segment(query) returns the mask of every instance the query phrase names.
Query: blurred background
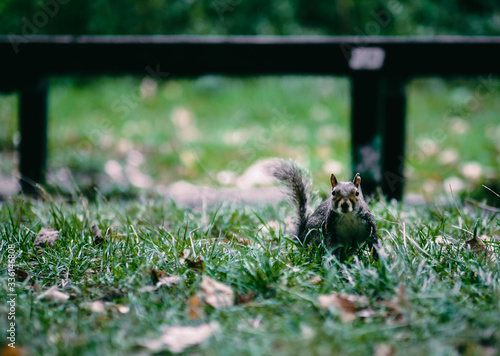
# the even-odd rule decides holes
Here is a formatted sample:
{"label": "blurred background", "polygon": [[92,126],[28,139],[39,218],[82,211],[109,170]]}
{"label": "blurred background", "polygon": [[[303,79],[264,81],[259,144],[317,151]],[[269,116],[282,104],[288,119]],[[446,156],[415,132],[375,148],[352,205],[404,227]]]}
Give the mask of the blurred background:
{"label": "blurred background", "polygon": [[[317,188],[328,189],[328,175],[333,172],[343,179],[350,179],[350,84],[348,78],[296,76],[237,78],[232,77],[206,76],[191,80],[168,78],[157,82],[146,75],[141,76],[109,77],[59,77],[50,79],[48,182],[51,190],[64,194],[79,190],[90,195],[96,192],[106,195],[133,196],[144,187],[159,191],[180,179],[204,185],[249,187],[260,182],[252,180],[251,167],[260,159],[277,156],[294,158],[312,171]],[[79,0],[1,0],[0,5],[0,34],[143,35],[345,35],[368,36],[500,35],[500,2],[492,0],[469,1],[461,0],[394,1],[250,0],[176,1],[148,0],[141,1]],[[486,185],[497,191],[500,172],[500,79],[482,76],[452,79],[422,78],[413,80],[408,84],[407,177],[406,193],[417,194],[429,200],[450,190],[473,199],[483,199]],[[0,95],[0,181],[5,190],[16,190],[18,129],[18,96],[14,93]],[[41,11],[50,18],[44,26],[32,26]]]}

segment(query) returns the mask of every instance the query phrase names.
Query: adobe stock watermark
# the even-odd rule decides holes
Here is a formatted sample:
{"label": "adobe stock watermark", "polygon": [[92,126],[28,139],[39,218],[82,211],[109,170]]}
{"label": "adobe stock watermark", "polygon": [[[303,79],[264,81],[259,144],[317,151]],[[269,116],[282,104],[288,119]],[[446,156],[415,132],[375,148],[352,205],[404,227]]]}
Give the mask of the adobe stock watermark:
{"label": "adobe stock watermark", "polygon": [[[373,20],[366,23],[364,28],[354,27],[355,36],[357,43],[353,44],[344,43],[340,44],[341,50],[352,69],[379,69],[381,65],[375,65],[370,63],[382,63],[385,55],[381,49],[375,48],[371,48],[368,52],[364,51],[365,45],[369,43],[368,39],[369,37],[381,35],[383,29],[387,27],[392,22],[394,17],[403,11],[403,6],[398,0],[390,0],[387,4],[386,9],[382,9],[377,11],[370,11],[370,14]],[[366,68],[365,62],[369,63],[367,68]]]}
{"label": "adobe stock watermark", "polygon": [[[426,161],[427,153],[432,147],[430,146],[442,145],[448,139],[450,134],[445,129],[437,128],[430,133],[428,140],[419,144],[418,149],[410,154],[407,158],[400,156],[397,158],[400,163],[397,172],[384,172],[384,179],[389,189],[394,192],[396,185],[415,173],[417,167],[423,165]],[[479,76],[476,78],[478,82],[472,94],[460,104],[456,104],[450,108],[444,113],[442,122],[449,125],[453,125],[453,120],[457,117],[466,118],[479,109],[481,101],[488,98],[495,93],[498,88],[500,83],[493,80],[493,74],[486,76]]]}
{"label": "adobe stock watermark", "polygon": [[7,271],[8,275],[7,284],[7,289],[8,291],[6,303],[7,303],[7,321],[8,319],[7,326],[8,326],[7,333],[7,339],[8,341],[7,346],[11,348],[15,348],[16,342],[16,300],[17,296],[16,291],[16,284],[15,263],[16,259],[15,252],[15,245],[10,243],[7,247],[8,268]]}
{"label": "adobe stock watermark", "polygon": [[[147,73],[141,81],[141,85],[135,91],[125,94],[114,100],[111,104],[111,109],[113,113],[117,114],[120,121],[123,121],[144,99],[141,93],[157,87],[156,86],[161,82],[167,78],[170,74],[169,72],[163,72],[160,67],[160,63],[153,66],[149,65],[144,68]],[[80,162],[83,158],[85,152],[90,152],[92,148],[100,145],[105,135],[116,123],[108,117],[103,120],[101,120],[99,126],[91,129],[86,133],[86,139],[78,144],[68,152],[69,161]]]}
{"label": "adobe stock watermark", "polygon": [[61,6],[70,2],[70,0],[50,0],[39,3],[41,9],[33,14],[30,19],[25,16],[21,18],[22,23],[21,34],[18,34],[11,32],[8,35],[9,42],[12,46],[15,53],[18,54],[20,45],[28,42],[29,39],[39,33],[41,28],[45,27],[48,23],[50,19],[55,17],[59,13]]}
{"label": "adobe stock watermark", "polygon": [[212,4],[219,17],[220,21],[224,21],[224,15],[228,12],[233,12],[237,6],[241,4],[243,0],[215,0]]}

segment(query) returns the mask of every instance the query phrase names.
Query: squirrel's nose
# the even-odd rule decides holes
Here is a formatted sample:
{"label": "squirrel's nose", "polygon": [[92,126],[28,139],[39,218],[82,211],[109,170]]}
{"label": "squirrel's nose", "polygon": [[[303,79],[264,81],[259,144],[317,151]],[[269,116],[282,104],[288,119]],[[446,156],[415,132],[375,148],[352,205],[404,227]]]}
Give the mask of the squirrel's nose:
{"label": "squirrel's nose", "polygon": [[342,202],[341,207],[343,211],[348,211],[349,207],[348,203],[346,202]]}

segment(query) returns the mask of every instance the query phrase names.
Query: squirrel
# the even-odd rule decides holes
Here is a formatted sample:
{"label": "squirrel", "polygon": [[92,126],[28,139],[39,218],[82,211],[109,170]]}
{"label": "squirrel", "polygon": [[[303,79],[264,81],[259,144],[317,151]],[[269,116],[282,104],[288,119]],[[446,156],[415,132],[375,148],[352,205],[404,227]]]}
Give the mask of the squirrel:
{"label": "squirrel", "polygon": [[360,184],[361,180],[360,173],[356,174],[352,182],[339,182],[333,173],[330,179],[332,187],[331,197],[322,202],[313,214],[308,215],[307,211],[310,198],[311,180],[302,169],[290,160],[274,159],[266,167],[268,173],[285,185],[286,191],[296,210],[296,218],[294,224],[294,233],[297,239],[303,246],[314,245],[325,248],[337,257],[339,261],[346,261],[363,246],[368,246],[374,258],[378,259],[378,253],[374,247],[379,241],[377,226],[370,210],[362,195]]}

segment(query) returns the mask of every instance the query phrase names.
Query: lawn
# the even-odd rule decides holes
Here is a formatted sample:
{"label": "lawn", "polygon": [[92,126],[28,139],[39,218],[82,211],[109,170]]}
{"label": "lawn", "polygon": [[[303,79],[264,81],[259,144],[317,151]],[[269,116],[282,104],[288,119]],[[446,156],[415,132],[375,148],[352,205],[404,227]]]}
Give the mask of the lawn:
{"label": "lawn", "polygon": [[[193,210],[154,197],[130,201],[107,201],[98,197],[93,203],[83,197],[78,201],[13,199],[1,205],[1,281],[4,295],[15,293],[15,342],[31,355],[136,355],[163,354],[183,350],[186,354],[207,355],[330,355],[334,354],[351,355],[497,355],[500,351],[500,316],[499,218],[491,209],[467,206],[451,201],[447,204],[410,207],[379,201],[372,204],[383,242],[379,262],[362,255],[343,265],[305,250],[290,240],[285,221],[291,212],[285,205],[244,206],[230,203]],[[169,342],[187,339],[180,328],[186,326],[204,327],[212,333],[199,345],[176,345]],[[51,247],[34,242],[42,227],[56,229],[60,234]],[[16,270],[15,292],[8,290],[7,255],[12,253]],[[211,291],[205,284],[212,279],[224,285],[218,302],[210,299]],[[1,306],[0,329],[8,330],[7,312],[13,312],[5,301]],[[480,235],[486,246],[467,241]],[[178,336],[161,336],[176,331]],[[163,277],[163,286],[155,285]],[[93,225],[99,226],[99,235]]]}
{"label": "lawn", "polygon": [[[304,249],[292,240],[288,226],[292,211],[287,204],[204,204],[193,209],[164,199],[163,190],[179,179],[210,186],[239,186],[239,177],[260,158],[291,157],[312,171],[316,188],[323,194],[328,192],[328,177],[332,171],[343,180],[349,178],[349,83],[346,79],[301,77],[232,78],[204,77],[193,81],[173,79],[156,84],[147,78],[53,78],[50,95],[48,187],[40,200],[15,195],[0,201],[0,279],[5,301],[0,306],[0,328],[7,331],[15,321],[15,344],[31,355],[136,355],[167,354],[178,351],[193,355],[425,355],[500,355],[500,221],[498,217],[500,198],[482,185],[498,192],[500,140],[498,80],[484,84],[485,78],[447,82],[437,79],[415,80],[409,86],[408,118],[407,193],[418,193],[427,199],[428,204],[412,205],[386,201],[379,196],[369,200],[383,241],[378,262],[363,253],[346,264]],[[16,174],[17,98],[11,95],[0,97],[0,175]],[[174,343],[187,340],[187,326],[195,327],[198,339],[191,346]],[[38,243],[43,234],[57,238],[51,246]]]}

